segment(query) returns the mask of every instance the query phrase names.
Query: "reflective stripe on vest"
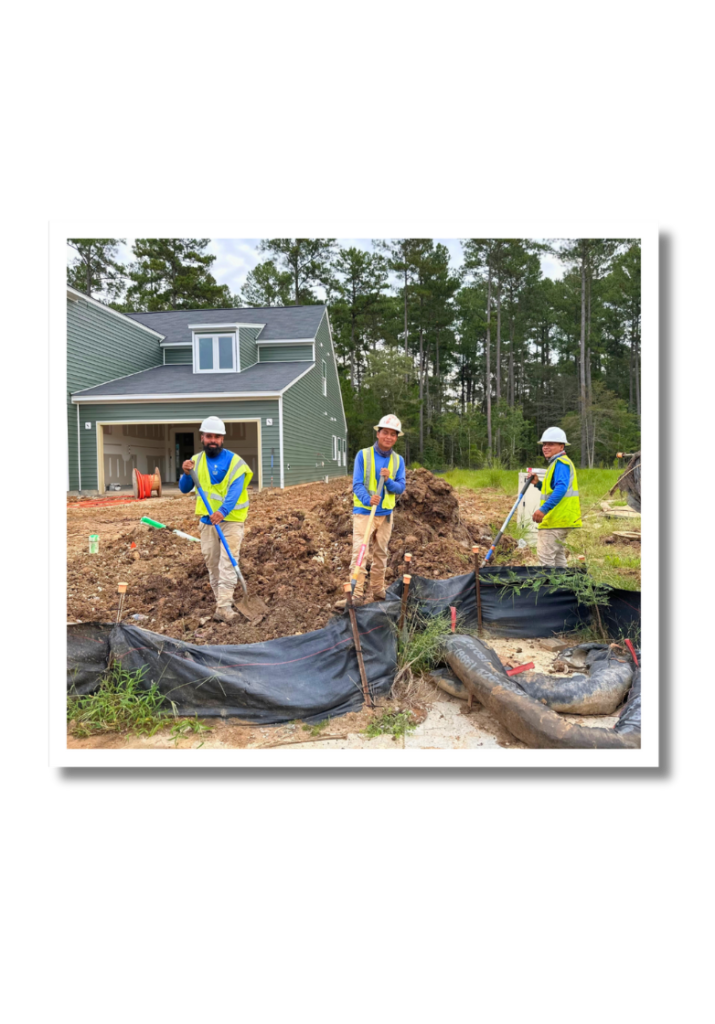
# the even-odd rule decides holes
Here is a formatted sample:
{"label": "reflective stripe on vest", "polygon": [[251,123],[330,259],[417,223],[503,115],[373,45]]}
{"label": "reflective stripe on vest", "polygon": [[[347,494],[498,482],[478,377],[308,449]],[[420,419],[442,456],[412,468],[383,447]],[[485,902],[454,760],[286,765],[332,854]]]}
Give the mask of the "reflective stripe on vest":
{"label": "reflective stripe on vest", "polygon": [[[375,464],[375,450],[372,446],[362,450],[364,470],[364,486],[372,496],[377,493],[377,480]],[[381,505],[384,510],[394,509],[396,496],[384,488]],[[394,480],[398,471],[400,456],[394,452],[390,452],[389,477]],[[373,506],[363,504],[354,493],[353,498],[353,506],[370,510]]]}
{"label": "reflective stripe on vest", "polygon": [[546,513],[542,522],[538,524],[537,529],[578,528],[582,526],[577,476],[574,464],[565,454],[560,454],[550,465],[542,486],[541,501],[542,507],[554,489],[552,484],[556,463],[561,462],[569,467],[569,480],[567,490],[564,496],[555,507]]}
{"label": "reflective stripe on vest", "polygon": [[[209,502],[212,512],[217,511],[225,501],[231,485],[243,472],[244,476],[243,487],[238,501],[232,510],[225,517],[224,522],[243,521],[247,518],[247,511],[250,503],[248,497],[248,487],[253,476],[251,469],[241,457],[234,454],[224,479],[219,483],[212,482],[204,452],[194,456],[195,469],[201,486]],[[197,500],[195,509],[196,515],[202,517],[208,514],[203,501],[197,492]]]}

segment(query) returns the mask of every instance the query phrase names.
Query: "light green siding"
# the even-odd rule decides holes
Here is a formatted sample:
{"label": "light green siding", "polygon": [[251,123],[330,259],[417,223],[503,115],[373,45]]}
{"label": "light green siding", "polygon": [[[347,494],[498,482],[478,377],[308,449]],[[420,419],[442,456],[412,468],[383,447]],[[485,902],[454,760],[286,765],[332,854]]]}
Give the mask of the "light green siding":
{"label": "light green siding", "polygon": [[313,349],[312,345],[278,345],[274,346],[259,346],[259,362],[292,361],[313,361]]}
{"label": "light green siding", "polygon": [[[79,489],[78,454],[78,407],[71,402],[71,393],[162,364],[162,355],[158,338],[135,324],[80,298],[75,301],[68,301],[67,318],[67,390],[69,470],[69,490]],[[80,409],[79,430],[82,446],[90,435],[94,442],[94,431],[85,429],[85,420]],[[92,484],[82,476],[82,489],[96,487],[96,470],[91,478],[95,480]]]}
{"label": "light green siding", "polygon": [[255,341],[260,332],[261,328],[252,328],[240,327],[239,332],[240,362],[241,370],[244,370],[255,364],[258,360],[258,353]]}
{"label": "light green siding", "polygon": [[175,364],[192,364],[193,360],[192,346],[188,346],[179,348],[166,348],[164,351],[164,360],[166,365]]}
{"label": "light green siding", "polygon": [[[333,436],[345,441],[348,429],[343,414],[335,356],[332,348],[326,313],[321,322],[315,341],[316,363],[303,377],[289,388],[283,396],[284,470],[285,486],[344,475],[352,470],[333,459]],[[322,360],[326,362],[327,397],[322,394]]]}
{"label": "light green siding", "polygon": [[[268,488],[271,477],[271,449],[274,454],[274,484],[279,487],[279,412],[277,399],[256,399],[252,400],[233,400],[145,402],[82,403],[79,407],[82,424],[90,423],[90,429],[81,431],[81,457],[83,490],[96,490],[98,486],[97,461],[97,423],[156,422],[172,423],[188,420],[198,422],[212,414],[224,419],[241,418],[261,420],[260,437],[262,462],[263,486]],[[266,423],[267,418],[272,420],[272,426]]]}

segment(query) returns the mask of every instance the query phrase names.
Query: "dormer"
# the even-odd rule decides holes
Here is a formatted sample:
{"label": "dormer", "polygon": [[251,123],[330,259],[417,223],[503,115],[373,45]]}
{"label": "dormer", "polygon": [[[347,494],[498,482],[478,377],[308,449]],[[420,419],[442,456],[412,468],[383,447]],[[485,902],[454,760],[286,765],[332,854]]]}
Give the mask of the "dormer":
{"label": "dormer", "polygon": [[242,367],[240,337],[240,327],[249,327],[255,330],[256,325],[249,325],[236,322],[224,323],[193,323],[188,325],[192,339],[192,360],[194,373],[218,373],[241,372]]}

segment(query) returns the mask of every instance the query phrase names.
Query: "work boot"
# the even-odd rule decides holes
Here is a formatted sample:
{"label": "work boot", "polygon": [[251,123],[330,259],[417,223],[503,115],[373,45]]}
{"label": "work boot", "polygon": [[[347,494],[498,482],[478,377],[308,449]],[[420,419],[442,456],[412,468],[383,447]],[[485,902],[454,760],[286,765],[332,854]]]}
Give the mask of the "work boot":
{"label": "work boot", "polygon": [[234,620],[237,616],[230,606],[217,607],[213,617],[215,620],[220,622],[229,623]]}
{"label": "work boot", "polygon": [[371,583],[372,597],[373,601],[381,601],[386,599],[385,578],[385,572],[378,572],[373,569],[371,572]]}

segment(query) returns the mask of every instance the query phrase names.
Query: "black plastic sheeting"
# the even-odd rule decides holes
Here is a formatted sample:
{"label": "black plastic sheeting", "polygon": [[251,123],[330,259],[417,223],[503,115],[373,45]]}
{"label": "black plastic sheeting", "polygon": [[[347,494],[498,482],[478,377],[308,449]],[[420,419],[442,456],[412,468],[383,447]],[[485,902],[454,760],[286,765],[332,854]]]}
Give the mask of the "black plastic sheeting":
{"label": "black plastic sheeting", "polygon": [[[480,570],[483,627],[494,636],[529,638],[548,637],[590,624],[590,611],[579,605],[573,592],[567,589],[550,592],[551,587],[516,592],[511,588],[503,590],[504,582],[515,575],[522,579],[538,577],[544,570],[539,566],[499,566]],[[477,623],[475,576],[473,571],[467,574],[438,580],[412,575],[407,608],[416,609],[427,618],[448,613],[450,606],[456,607],[459,623],[467,627],[475,627]],[[640,622],[640,593],[614,589],[609,596],[609,605],[600,607],[601,617],[613,635],[632,632],[632,627]],[[401,576],[387,589],[388,600],[400,600],[404,586]],[[572,573],[572,569],[549,569],[549,574]]]}
{"label": "black plastic sheeting", "polygon": [[620,713],[619,719],[614,728],[617,733],[641,733],[641,669],[637,668],[634,673],[631,688],[626,702]]}
{"label": "black plastic sheeting", "polygon": [[610,593],[608,605],[599,608],[604,627],[611,636],[628,635],[633,637],[635,632],[640,628],[641,620],[641,591],[631,591],[613,588]]}
{"label": "black plastic sheeting", "polygon": [[[147,689],[154,681],[163,695],[175,704],[177,714],[205,717],[238,716],[245,721],[263,724],[279,724],[298,719],[311,722],[359,710],[364,702],[349,616],[332,619],[322,630],[248,645],[193,645],[130,625],[81,624],[68,627],[68,691],[88,694],[96,688],[111,656],[129,673],[145,667],[143,679]],[[369,688],[374,699],[388,694],[397,668],[397,636],[395,625],[400,608],[393,602],[381,602],[358,608],[356,613]]]}
{"label": "black plastic sheeting", "polygon": [[[547,637],[579,627],[588,622],[588,613],[579,606],[572,591],[563,589],[549,594],[546,588],[516,592],[511,589],[503,591],[501,581],[512,573],[523,579],[538,576],[542,571],[540,567],[516,566],[487,568],[480,571],[482,616],[483,625],[492,635],[524,638]],[[412,575],[408,600],[408,609],[418,608],[420,613],[428,617],[449,613],[449,606],[455,606],[460,624],[467,627],[476,627],[477,621],[474,571],[444,580],[436,580]],[[389,587],[388,598],[401,599],[404,584],[401,577]],[[550,569],[549,573],[570,572],[566,570]],[[485,577],[490,579],[489,583],[484,582]]]}

